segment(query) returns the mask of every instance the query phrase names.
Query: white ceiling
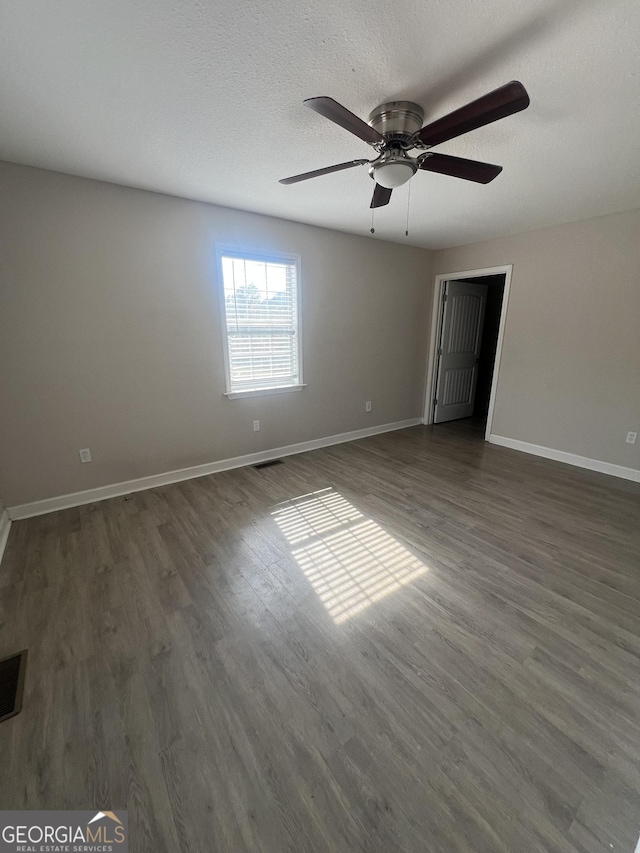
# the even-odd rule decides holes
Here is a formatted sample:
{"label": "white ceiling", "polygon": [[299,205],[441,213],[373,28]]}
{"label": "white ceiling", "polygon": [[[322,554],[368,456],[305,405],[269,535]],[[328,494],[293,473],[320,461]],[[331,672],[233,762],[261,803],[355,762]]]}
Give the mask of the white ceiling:
{"label": "white ceiling", "polygon": [[366,119],[371,109],[385,100],[410,99],[422,104],[429,121],[514,78],[524,82],[533,103],[526,111],[442,145],[435,150],[504,165],[504,172],[487,187],[424,172],[411,180],[410,239],[404,238],[408,185],[396,191],[389,206],[375,213],[376,236],[435,249],[640,206],[640,3],[635,0],[414,0],[397,3],[361,0],[0,0],[0,158],[368,235],[372,184],[365,167],[286,187],[277,182],[281,177],[372,154],[372,148],[301,105],[307,96],[330,95]]}

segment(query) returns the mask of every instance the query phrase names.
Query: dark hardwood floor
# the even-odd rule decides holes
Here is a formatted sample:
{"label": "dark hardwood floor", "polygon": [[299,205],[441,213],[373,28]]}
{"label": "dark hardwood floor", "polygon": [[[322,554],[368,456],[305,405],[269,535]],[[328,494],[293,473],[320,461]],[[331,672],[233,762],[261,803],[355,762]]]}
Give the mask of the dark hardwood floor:
{"label": "dark hardwood floor", "polygon": [[365,853],[486,851],[492,853],[633,853],[640,829],[640,486],[483,443],[473,422],[410,429],[288,458],[279,467],[240,469],[15,523],[0,571],[0,658],[27,646],[29,661],[22,713],[0,725],[0,806],[6,809],[127,808],[134,852]]}

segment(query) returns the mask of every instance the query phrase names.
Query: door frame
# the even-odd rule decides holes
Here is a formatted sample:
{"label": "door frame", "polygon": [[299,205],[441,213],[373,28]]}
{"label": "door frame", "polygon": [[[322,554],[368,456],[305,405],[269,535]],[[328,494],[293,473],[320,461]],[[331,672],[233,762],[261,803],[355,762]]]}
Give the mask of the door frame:
{"label": "door frame", "polygon": [[497,344],[491,388],[485,436],[485,440],[489,440],[492,424],[506,322],[513,264],[458,272],[438,274],[435,278],[431,318],[431,326],[426,378],[423,418],[423,424],[433,424],[433,401],[437,376],[437,351],[442,329],[442,317],[441,304],[444,287],[446,281],[493,275],[505,274],[505,278]]}

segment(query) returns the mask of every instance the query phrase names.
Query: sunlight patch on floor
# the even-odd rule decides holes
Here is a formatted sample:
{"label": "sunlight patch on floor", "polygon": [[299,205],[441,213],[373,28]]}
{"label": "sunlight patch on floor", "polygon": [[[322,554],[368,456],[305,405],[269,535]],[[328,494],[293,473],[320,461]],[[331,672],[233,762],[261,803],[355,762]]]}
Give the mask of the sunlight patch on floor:
{"label": "sunlight patch on floor", "polygon": [[281,503],[273,512],[273,516],[292,547],[292,554],[336,623],[341,623],[407,584],[427,571],[427,567],[375,522],[364,515],[331,487]]}

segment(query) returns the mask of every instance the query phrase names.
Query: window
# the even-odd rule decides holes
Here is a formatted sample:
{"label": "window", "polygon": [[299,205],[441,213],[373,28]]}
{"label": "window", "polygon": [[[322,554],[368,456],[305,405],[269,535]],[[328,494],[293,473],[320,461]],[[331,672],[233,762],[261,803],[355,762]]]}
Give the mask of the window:
{"label": "window", "polygon": [[246,393],[272,392],[302,387],[299,318],[299,259],[294,256],[277,256],[255,255],[235,251],[219,250],[219,265],[222,274],[223,328],[224,333],[227,392],[229,396]]}

